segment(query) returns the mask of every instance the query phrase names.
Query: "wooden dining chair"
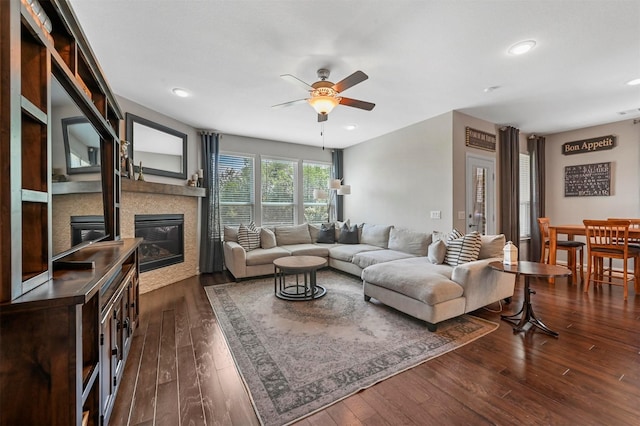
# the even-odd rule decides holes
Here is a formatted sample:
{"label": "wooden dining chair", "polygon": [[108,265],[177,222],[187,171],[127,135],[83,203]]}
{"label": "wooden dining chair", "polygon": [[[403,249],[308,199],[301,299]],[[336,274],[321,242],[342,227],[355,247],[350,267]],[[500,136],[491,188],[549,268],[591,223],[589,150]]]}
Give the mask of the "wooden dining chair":
{"label": "wooden dining chair", "polygon": [[[608,218],[608,220],[622,220],[629,221],[630,225],[629,228],[632,229],[640,229],[640,218]],[[640,248],[640,237],[636,236],[632,237],[630,236],[628,239],[630,248],[631,247],[635,247]]]}
{"label": "wooden dining chair", "polygon": [[[584,292],[588,292],[591,280],[595,284],[616,284],[615,279],[622,279],[624,297],[627,301],[628,293],[628,281],[634,280],[636,290],[640,285],[640,247],[629,247],[629,232],[630,222],[626,220],[584,220],[587,239],[588,260],[587,269],[587,278],[584,288]],[[622,259],[622,271],[613,270],[611,261],[608,268],[604,268],[604,259]],[[628,259],[634,259],[634,271],[632,275],[628,272]]]}
{"label": "wooden dining chair", "polygon": [[[580,272],[580,279],[584,280],[584,275],[583,271],[584,267],[583,258],[584,258],[583,249],[586,244],[580,241],[568,240],[557,240],[556,250],[567,250],[568,266],[572,273],[571,280],[575,282],[577,275],[577,269],[576,265],[579,260]],[[539,226],[541,242],[541,246],[540,263],[549,263],[550,241],[549,243],[550,235],[549,229],[550,223],[550,219],[547,217],[541,217],[537,219]]]}
{"label": "wooden dining chair", "polygon": [[[634,236],[631,236],[631,230],[640,231],[640,218],[608,218],[608,220],[624,220],[629,221],[630,225],[629,227],[630,233],[628,240],[629,246],[631,249],[635,248],[640,250],[640,237],[638,234],[634,234]],[[636,293],[640,293],[640,277],[639,275],[635,281],[634,280]],[[640,272],[640,270],[636,269],[638,261],[634,260],[634,271]],[[609,271],[613,270],[612,269],[612,259],[609,259]],[[637,274],[640,275],[640,273]]]}

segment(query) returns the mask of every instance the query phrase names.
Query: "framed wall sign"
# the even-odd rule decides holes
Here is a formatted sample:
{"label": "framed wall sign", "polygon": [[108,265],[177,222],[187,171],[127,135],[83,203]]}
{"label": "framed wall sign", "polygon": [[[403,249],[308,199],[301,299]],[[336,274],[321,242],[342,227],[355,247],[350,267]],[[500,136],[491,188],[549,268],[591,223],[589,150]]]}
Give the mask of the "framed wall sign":
{"label": "framed wall sign", "polygon": [[562,148],[562,154],[567,155],[614,149],[616,142],[616,137],[612,135],[608,135],[606,136],[600,137],[576,141],[563,143]]}
{"label": "framed wall sign", "polygon": [[603,163],[598,163],[578,165],[565,167],[565,197],[598,196],[611,196],[611,162],[605,162]]}
{"label": "framed wall sign", "polygon": [[468,127],[466,127],[466,136],[465,138],[466,146],[477,148],[489,151],[496,151],[496,135],[488,133]]}

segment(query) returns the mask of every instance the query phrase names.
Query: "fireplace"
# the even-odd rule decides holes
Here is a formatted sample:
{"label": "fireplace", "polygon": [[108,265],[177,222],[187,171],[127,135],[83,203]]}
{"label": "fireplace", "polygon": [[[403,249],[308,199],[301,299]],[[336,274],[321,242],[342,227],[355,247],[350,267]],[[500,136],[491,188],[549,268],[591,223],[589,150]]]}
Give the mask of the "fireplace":
{"label": "fireplace", "polygon": [[104,236],[105,234],[104,217],[95,215],[85,215],[81,216],[71,216],[70,220],[71,234],[71,246],[87,241],[92,241]]}
{"label": "fireplace", "polygon": [[157,215],[135,215],[135,236],[144,238],[139,249],[140,257],[140,271],[143,272],[152,270],[175,264],[184,262],[184,214],[159,214]]}

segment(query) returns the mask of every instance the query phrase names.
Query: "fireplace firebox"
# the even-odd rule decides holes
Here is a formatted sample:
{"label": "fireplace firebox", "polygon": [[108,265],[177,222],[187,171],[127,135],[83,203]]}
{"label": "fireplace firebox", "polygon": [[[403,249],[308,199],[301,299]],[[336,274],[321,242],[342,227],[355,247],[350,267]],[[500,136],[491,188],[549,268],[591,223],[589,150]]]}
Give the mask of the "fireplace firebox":
{"label": "fireplace firebox", "polygon": [[105,232],[104,217],[96,215],[84,215],[82,216],[71,216],[70,220],[71,234],[71,242],[73,246],[83,242],[95,240],[105,236]]}
{"label": "fireplace firebox", "polygon": [[134,221],[135,225],[135,236],[143,238],[139,251],[140,255],[140,271],[143,272],[175,264],[184,262],[184,215],[180,214],[160,214],[156,215],[135,215]]}

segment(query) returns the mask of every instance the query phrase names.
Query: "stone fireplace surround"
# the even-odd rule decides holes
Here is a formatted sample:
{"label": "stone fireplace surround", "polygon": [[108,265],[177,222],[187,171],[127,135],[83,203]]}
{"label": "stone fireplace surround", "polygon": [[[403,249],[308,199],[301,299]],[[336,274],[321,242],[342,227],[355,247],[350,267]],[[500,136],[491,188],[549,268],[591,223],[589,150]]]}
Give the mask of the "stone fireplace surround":
{"label": "stone fireplace surround", "polygon": [[[199,254],[200,228],[199,223],[201,200],[206,194],[206,189],[183,186],[121,179],[121,237],[126,238],[134,238],[134,218],[136,214],[184,214],[184,262],[145,272],[140,274],[140,293],[147,292],[199,274]],[[101,215],[101,204],[100,182],[74,182],[54,183],[53,226],[54,254],[70,245],[70,215]]]}

